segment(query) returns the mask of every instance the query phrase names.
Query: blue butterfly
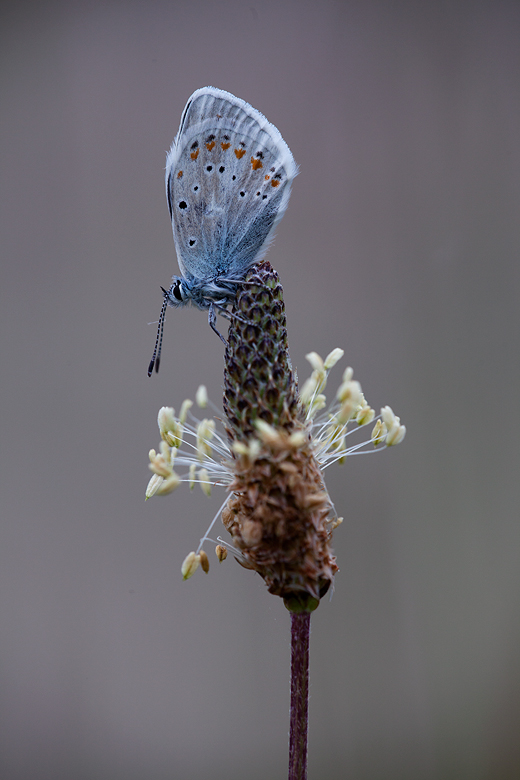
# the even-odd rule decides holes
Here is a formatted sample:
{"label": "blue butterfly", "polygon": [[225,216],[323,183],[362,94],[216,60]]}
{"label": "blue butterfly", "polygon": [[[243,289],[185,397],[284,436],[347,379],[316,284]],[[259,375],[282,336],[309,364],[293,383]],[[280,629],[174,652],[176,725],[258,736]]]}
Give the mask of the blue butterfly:
{"label": "blue butterfly", "polygon": [[194,92],[186,104],[177,135],[167,156],[166,167],[166,193],[181,276],[174,276],[169,290],[162,288],[164,297],[153,356],[148,369],[148,375],[159,368],[166,308],[192,304],[201,309],[208,309],[208,324],[226,344],[216,327],[216,312],[229,317],[226,307],[234,301],[239,285],[252,265],[262,258],[267,249],[275,228],[287,208],[292,182],[298,170],[291,152],[278,130],[258,111],[244,101],[225,91],[212,87],[205,87]]}

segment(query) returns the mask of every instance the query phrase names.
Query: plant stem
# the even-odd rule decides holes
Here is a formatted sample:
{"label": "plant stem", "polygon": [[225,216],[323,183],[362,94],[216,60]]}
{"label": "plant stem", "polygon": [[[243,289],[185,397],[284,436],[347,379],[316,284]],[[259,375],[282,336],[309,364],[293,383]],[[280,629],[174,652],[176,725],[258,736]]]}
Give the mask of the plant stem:
{"label": "plant stem", "polygon": [[288,780],[307,780],[307,750],[308,716],[309,656],[310,612],[303,611],[301,612],[291,612],[291,694],[289,748],[289,767]]}

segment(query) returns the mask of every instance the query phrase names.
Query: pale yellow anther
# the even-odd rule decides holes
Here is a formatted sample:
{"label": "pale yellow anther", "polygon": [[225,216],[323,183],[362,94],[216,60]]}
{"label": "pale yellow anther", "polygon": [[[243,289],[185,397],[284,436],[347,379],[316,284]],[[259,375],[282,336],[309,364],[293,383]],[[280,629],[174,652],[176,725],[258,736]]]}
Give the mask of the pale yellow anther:
{"label": "pale yellow anther", "polygon": [[324,368],[324,362],[318,353],[314,352],[310,352],[305,356],[307,360],[310,364],[313,369],[318,372],[323,372]]}
{"label": "pale yellow anther", "polygon": [[205,495],[209,497],[211,494],[211,490],[212,486],[209,480],[209,476],[208,472],[206,468],[201,468],[198,472],[198,477],[201,489]]}
{"label": "pale yellow anther", "polygon": [[198,555],[193,551],[188,554],[184,560],[181,568],[181,572],[184,580],[189,579],[194,573],[198,567],[200,563],[200,555]]}
{"label": "pale yellow anther", "polygon": [[196,468],[197,468],[195,463],[191,463],[189,469],[189,487],[192,491],[195,485],[196,475]]}
{"label": "pale yellow anther", "polygon": [[356,417],[356,421],[360,426],[368,424],[373,420],[375,415],[375,411],[368,405],[363,405],[358,411]]}
{"label": "pale yellow anther", "polygon": [[260,437],[264,443],[274,445],[280,443],[281,439],[281,436],[278,430],[263,420],[258,418],[255,422],[255,426],[257,429]]}
{"label": "pale yellow anther", "polygon": [[161,477],[166,478],[170,477],[173,472],[172,467],[170,463],[166,461],[162,454],[160,454],[150,459],[149,469],[156,474]]}
{"label": "pale yellow anther", "polygon": [[327,372],[322,359],[316,352],[312,352],[306,355],[306,358],[313,368],[314,369],[310,378],[304,384],[301,394],[301,398],[304,405],[308,405],[314,395],[324,389],[327,379]]}
{"label": "pale yellow anther", "polygon": [[158,418],[157,418],[159,429],[162,436],[163,432],[168,430],[171,425],[175,422],[175,415],[173,407],[161,407],[158,413]]}
{"label": "pale yellow anther", "polygon": [[182,443],[182,427],[174,415],[174,409],[170,407],[162,407],[158,414],[158,422],[161,438],[171,447],[179,448]]}
{"label": "pale yellow anther", "polygon": [[170,438],[169,440],[174,448],[179,449],[183,442],[183,437],[184,429],[182,424],[179,421],[170,433]]}
{"label": "pale yellow anther", "polygon": [[163,480],[161,484],[158,488],[156,492],[157,495],[167,495],[172,492],[177,488],[181,481],[179,476],[174,472],[167,478]]}
{"label": "pale yellow anther", "polygon": [[[393,427],[388,433],[386,441],[386,446],[394,446],[400,443],[404,439],[406,432],[406,426],[398,424]],[[400,418],[395,418],[398,420]]]}
{"label": "pale yellow anther", "polygon": [[[337,449],[337,451],[340,452],[346,453],[346,440],[345,436],[341,436],[338,442]],[[343,456],[339,458],[338,463],[340,464],[344,464],[346,459],[346,454],[343,455]]]}
{"label": "pale yellow anther", "polygon": [[181,406],[179,417],[179,422],[183,425],[185,423],[189,409],[193,406],[193,402],[189,399],[185,399]]}
{"label": "pale yellow anther", "polygon": [[259,454],[261,449],[261,444],[259,440],[255,438],[251,438],[247,444],[243,442],[236,441],[232,443],[231,448],[234,453],[239,456],[248,458],[251,462],[255,461]]}
{"label": "pale yellow anther", "polygon": [[406,431],[405,426],[400,424],[400,418],[396,416],[390,406],[386,406],[381,409],[381,416],[387,430],[386,446],[393,446],[401,442],[404,438]]}
{"label": "pale yellow anther", "polygon": [[325,395],[320,393],[315,396],[312,406],[314,412],[325,408],[327,404]]}
{"label": "pale yellow anther", "polygon": [[360,383],[355,380],[351,380],[347,381],[344,381],[340,386],[337,392],[337,399],[342,403],[349,400],[356,406],[360,404],[363,398]]}
{"label": "pale yellow anther", "polygon": [[321,394],[317,394],[314,398],[307,413],[307,418],[313,418],[317,412],[321,410],[326,407],[326,399],[325,395]]}
{"label": "pale yellow anther", "polygon": [[340,401],[342,401],[349,392],[350,386],[350,381],[346,382],[342,382],[342,383],[339,387],[336,394],[336,398]]}
{"label": "pale yellow anther", "polygon": [[200,385],[197,390],[196,395],[196,401],[197,405],[201,408],[206,408],[208,401],[208,396],[206,387],[204,385]]}
{"label": "pale yellow anther", "polygon": [[[150,461],[149,468],[157,475],[167,480],[174,474],[172,465],[174,457],[173,452],[165,441],[161,441],[160,447],[161,451],[159,455],[153,450],[149,450],[149,457]],[[161,492],[158,488],[155,492]]]}
{"label": "pale yellow anther", "polygon": [[306,434],[302,431],[297,431],[289,435],[288,442],[290,447],[296,449],[302,447],[306,443],[307,439]]}
{"label": "pale yellow anther", "polygon": [[281,471],[289,474],[296,475],[299,473],[298,468],[295,464],[290,462],[286,460],[281,462],[278,466]]}
{"label": "pale yellow anther", "polygon": [[166,463],[172,464],[174,460],[175,456],[175,451],[168,443],[163,440],[160,444],[161,455],[164,459]]}
{"label": "pale yellow anther", "polygon": [[346,426],[353,416],[357,407],[356,403],[349,399],[346,399],[342,404],[339,411],[337,413],[336,418],[338,422],[341,426]]}
{"label": "pale yellow anther", "polygon": [[339,465],[343,465],[346,462],[348,453],[345,452],[345,440],[343,440],[343,449],[344,453],[342,456],[338,458],[338,463]]}
{"label": "pale yellow anther", "polygon": [[338,423],[337,417],[332,417],[327,430],[327,447],[333,450],[340,450],[344,448],[345,444],[345,438],[344,436],[345,426]]}
{"label": "pale yellow anther", "polygon": [[395,423],[395,415],[391,407],[387,405],[381,409],[381,418],[389,430]]}
{"label": "pale yellow anther", "polygon": [[238,441],[234,441],[231,446],[232,451],[237,455],[245,457],[249,455],[249,446],[242,442]]}
{"label": "pale yellow anther", "polygon": [[386,435],[386,427],[381,420],[377,420],[371,434],[371,439],[375,447],[382,443]]}
{"label": "pale yellow anther", "polygon": [[211,457],[212,451],[210,442],[214,436],[215,426],[215,420],[203,419],[199,424],[197,430],[196,441],[197,453],[199,461],[203,462],[205,458]]}
{"label": "pale yellow anther", "polygon": [[310,404],[317,391],[318,387],[318,383],[314,374],[305,381],[303,385],[300,393],[300,397],[303,405],[306,407]]}
{"label": "pale yellow anther", "polygon": [[351,381],[353,374],[353,368],[351,367],[347,367],[344,372],[342,378],[342,382],[347,382]]}
{"label": "pale yellow anther", "polygon": [[153,474],[148,483],[145,494],[145,498],[146,500],[150,498],[157,493],[158,489],[164,480],[162,477],[156,474]]}
{"label": "pale yellow anther", "polygon": [[332,521],[330,526],[331,530],[335,530],[339,525],[343,523],[344,518],[342,517],[337,517]]}
{"label": "pale yellow anther", "polygon": [[325,389],[327,382],[327,374],[324,370],[320,372],[318,371],[313,372],[316,384],[316,392],[319,393]]}
{"label": "pale yellow anther", "polygon": [[255,461],[259,455],[261,450],[261,443],[257,438],[252,438],[249,442],[249,449],[248,456],[252,463]]}
{"label": "pale yellow anther", "polygon": [[335,349],[331,351],[327,357],[325,358],[324,365],[325,370],[328,371],[342,358],[344,354],[344,350],[339,348],[335,348]]}

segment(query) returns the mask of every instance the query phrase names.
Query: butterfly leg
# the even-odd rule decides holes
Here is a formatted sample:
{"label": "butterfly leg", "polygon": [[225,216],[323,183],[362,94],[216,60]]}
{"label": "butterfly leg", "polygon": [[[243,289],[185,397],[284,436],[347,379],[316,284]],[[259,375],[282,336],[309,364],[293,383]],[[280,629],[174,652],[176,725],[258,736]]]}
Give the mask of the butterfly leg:
{"label": "butterfly leg", "polygon": [[214,304],[213,304],[220,314],[231,322],[234,318],[235,319],[245,324],[251,324],[250,321],[246,320],[240,316],[233,312],[228,311],[227,309],[215,302]]}
{"label": "butterfly leg", "polygon": [[216,316],[214,304],[210,303],[208,311],[208,322],[211,328],[219,337],[223,343],[227,346],[227,343],[225,339],[222,335],[218,330],[216,326]]}

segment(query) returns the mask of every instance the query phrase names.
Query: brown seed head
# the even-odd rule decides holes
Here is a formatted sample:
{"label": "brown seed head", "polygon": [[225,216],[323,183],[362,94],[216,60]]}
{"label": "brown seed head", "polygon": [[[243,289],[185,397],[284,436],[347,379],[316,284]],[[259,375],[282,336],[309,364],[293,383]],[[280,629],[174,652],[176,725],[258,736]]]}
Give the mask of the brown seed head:
{"label": "brown seed head", "polygon": [[237,296],[226,349],[224,408],[227,418],[227,430],[234,455],[233,463],[235,479],[229,488],[231,495],[222,514],[223,522],[243,556],[241,564],[258,572],[264,579],[271,593],[281,596],[290,611],[313,610],[329,588],[337,569],[330,545],[332,531],[331,504],[318,463],[313,453],[309,428],[299,398],[297,381],[289,357],[282,287],[277,274],[267,261],[252,267]]}

